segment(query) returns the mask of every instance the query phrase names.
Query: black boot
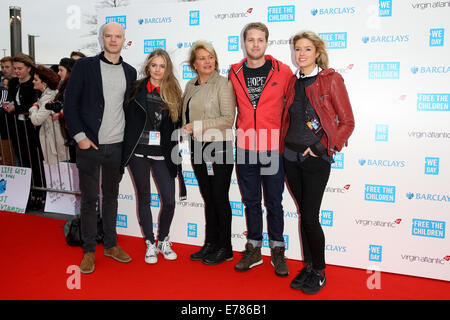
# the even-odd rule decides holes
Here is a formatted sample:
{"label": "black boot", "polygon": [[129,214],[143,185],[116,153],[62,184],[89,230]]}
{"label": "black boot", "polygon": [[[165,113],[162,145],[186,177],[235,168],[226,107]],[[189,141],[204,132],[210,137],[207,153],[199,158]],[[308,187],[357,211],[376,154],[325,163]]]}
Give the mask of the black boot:
{"label": "black boot", "polygon": [[216,251],[209,254],[202,259],[202,263],[209,265],[216,265],[221,263],[225,261],[232,261],[233,259],[233,251],[230,249],[225,248],[221,248]]}
{"label": "black boot", "polygon": [[201,250],[190,255],[190,259],[194,261],[198,261],[201,260],[207,255],[215,251],[215,247],[213,244],[209,243],[205,243]]}

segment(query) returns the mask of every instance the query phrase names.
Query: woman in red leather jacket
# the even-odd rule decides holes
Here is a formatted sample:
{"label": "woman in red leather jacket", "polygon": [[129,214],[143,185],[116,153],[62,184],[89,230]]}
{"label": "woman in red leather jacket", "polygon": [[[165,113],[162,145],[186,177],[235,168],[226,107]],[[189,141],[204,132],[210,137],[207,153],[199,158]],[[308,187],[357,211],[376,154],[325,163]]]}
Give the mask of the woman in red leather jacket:
{"label": "woman in red leather jacket", "polygon": [[320,207],[329,175],[334,152],[342,150],[354,128],[354,119],[351,106],[343,79],[341,75],[328,67],[328,57],[323,40],[315,32],[306,31],[295,35],[292,42],[295,55],[295,60],[299,68],[298,73],[292,77],[290,82],[283,116],[281,134],[281,149],[284,153],[284,164],[288,184],[300,211],[302,248],[305,266],[291,283],[291,287],[302,291],[308,294],[318,293],[326,283],[325,270],[325,240],[323,231],[319,221]]}

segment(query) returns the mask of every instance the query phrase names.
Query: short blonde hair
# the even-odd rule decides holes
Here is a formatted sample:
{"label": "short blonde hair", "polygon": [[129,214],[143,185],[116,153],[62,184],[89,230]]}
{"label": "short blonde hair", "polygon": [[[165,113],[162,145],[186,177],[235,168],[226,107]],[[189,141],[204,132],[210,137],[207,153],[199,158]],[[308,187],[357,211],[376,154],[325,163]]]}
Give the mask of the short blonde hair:
{"label": "short blonde hair", "polygon": [[317,66],[318,64],[320,68],[324,69],[328,69],[329,60],[328,55],[326,49],[326,45],[324,41],[314,32],[310,31],[302,31],[294,36],[292,40],[292,44],[294,48],[297,41],[301,39],[307,39],[311,41],[314,45],[319,55],[316,60]]}
{"label": "short blonde hair", "polygon": [[215,61],[215,70],[218,71],[218,59],[217,54],[213,46],[208,42],[203,40],[199,40],[194,43],[189,52],[189,60],[188,60],[190,67],[193,71],[196,71],[194,65],[196,59],[196,55],[198,50],[203,49],[207,51],[214,57]]}

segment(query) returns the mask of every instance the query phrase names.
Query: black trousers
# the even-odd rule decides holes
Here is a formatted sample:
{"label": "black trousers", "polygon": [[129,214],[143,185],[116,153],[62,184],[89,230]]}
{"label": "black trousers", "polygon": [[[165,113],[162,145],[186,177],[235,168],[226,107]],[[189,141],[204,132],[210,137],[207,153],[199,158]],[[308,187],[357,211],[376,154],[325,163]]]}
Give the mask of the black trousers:
{"label": "black trousers", "polygon": [[301,238],[304,260],[307,263],[312,263],[312,267],[317,270],[321,270],[325,268],[325,237],[319,220],[320,208],[324,192],[330,175],[331,165],[323,159],[310,156],[310,157],[301,162],[300,160],[294,162],[284,159],[284,166],[289,187],[299,209],[300,217],[300,226]]}
{"label": "black trousers", "polygon": [[221,153],[223,156],[221,161],[215,161],[212,165],[214,175],[208,175],[208,169],[205,161],[205,157],[201,157],[201,161],[196,161],[194,155],[192,158],[192,165],[205,206],[205,243],[210,243],[214,245],[218,248],[232,249],[231,238],[231,231],[232,213],[229,198],[229,191],[234,163],[225,159],[233,159],[231,142],[229,147],[222,142],[218,142],[217,146],[222,150],[226,149],[226,151]]}
{"label": "black trousers", "polygon": [[150,183],[150,171],[153,174],[161,199],[162,208],[159,217],[158,240],[162,242],[169,233],[174,214],[175,206],[175,178],[171,177],[165,160],[156,160],[145,157],[139,157],[132,155],[129,165],[137,192],[139,222],[142,228],[145,238],[152,243],[156,242],[153,230],[153,219],[150,207],[151,184]]}
{"label": "black trousers", "polygon": [[96,206],[99,196],[100,171],[102,172],[101,177],[102,205],[102,214],[104,237],[103,241],[105,250],[116,246],[117,238],[116,230],[118,201],[119,184],[122,178],[122,174],[120,170],[122,151],[122,143],[98,145],[98,151],[92,148],[86,149],[81,149],[77,147],[77,152],[76,159],[79,172],[79,183],[81,194],[80,214],[81,216],[81,227],[84,253],[95,252],[97,229],[97,215]]}

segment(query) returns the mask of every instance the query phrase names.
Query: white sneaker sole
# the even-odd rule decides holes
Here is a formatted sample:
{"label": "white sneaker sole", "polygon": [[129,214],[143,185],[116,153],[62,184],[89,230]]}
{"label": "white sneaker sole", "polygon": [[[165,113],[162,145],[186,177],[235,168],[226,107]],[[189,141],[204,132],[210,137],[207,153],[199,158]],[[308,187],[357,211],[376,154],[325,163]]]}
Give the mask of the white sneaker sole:
{"label": "white sneaker sole", "polygon": [[145,261],[147,264],[156,264],[157,262],[157,258],[147,258],[146,256]]}

